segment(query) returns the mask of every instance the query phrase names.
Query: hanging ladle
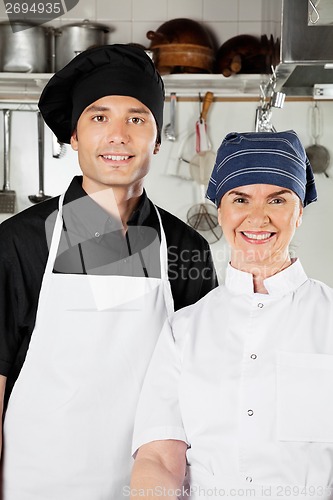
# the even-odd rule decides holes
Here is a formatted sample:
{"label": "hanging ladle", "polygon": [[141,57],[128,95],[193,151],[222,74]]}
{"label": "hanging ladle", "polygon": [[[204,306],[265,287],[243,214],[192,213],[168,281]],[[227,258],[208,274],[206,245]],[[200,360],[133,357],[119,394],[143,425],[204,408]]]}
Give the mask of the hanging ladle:
{"label": "hanging ladle", "polygon": [[315,173],[324,173],[327,178],[328,176],[326,170],[328,169],[330,162],[330,154],[327,148],[319,144],[318,143],[318,139],[321,134],[320,128],[321,128],[320,116],[320,112],[317,101],[311,110],[311,132],[314,140],[314,144],[306,148],[306,152],[309,160],[311,164],[312,168]]}
{"label": "hanging ladle", "polygon": [[39,190],[37,194],[28,196],[29,200],[33,203],[40,203],[52,197],[47,195],[44,192],[44,123],[43,118],[40,112],[41,111],[37,111],[38,133],[38,162],[39,184]]}
{"label": "hanging ladle", "polygon": [[167,124],[164,129],[165,137],[168,141],[172,141],[172,142],[176,141],[177,137],[176,136],[176,107],[177,99],[176,94],[177,93],[173,92],[170,95],[170,123]]}

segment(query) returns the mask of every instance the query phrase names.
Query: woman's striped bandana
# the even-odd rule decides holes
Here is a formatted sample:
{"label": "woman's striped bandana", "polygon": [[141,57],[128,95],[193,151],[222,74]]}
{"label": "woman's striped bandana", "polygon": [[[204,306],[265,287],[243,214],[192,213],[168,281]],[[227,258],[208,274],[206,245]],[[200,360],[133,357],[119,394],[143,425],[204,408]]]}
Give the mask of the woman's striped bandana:
{"label": "woman's striped bandana", "polygon": [[313,172],[305,151],[297,135],[293,130],[281,132],[263,132],[231,133],[226,136],[218,150],[215,165],[208,186],[206,197],[219,206],[221,199],[225,193],[237,187],[254,184],[269,184],[287,188],[295,192],[301,200],[304,206],[317,200],[317,196]]}

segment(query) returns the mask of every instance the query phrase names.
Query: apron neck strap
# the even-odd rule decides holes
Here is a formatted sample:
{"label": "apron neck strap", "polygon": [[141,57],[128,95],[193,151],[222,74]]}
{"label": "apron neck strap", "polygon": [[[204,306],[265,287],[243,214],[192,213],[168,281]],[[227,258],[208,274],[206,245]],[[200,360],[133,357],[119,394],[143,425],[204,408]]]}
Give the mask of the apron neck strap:
{"label": "apron neck strap", "polygon": [[161,274],[161,278],[164,279],[168,280],[168,255],[166,238],[160,214],[156,206],[154,205],[157,215],[160,227],[161,240],[160,247],[160,256]]}
{"label": "apron neck strap", "polygon": [[[52,272],[56,258],[62,230],[63,225],[62,216],[62,212],[63,202],[65,194],[64,193],[59,197],[58,212],[50,245],[49,256],[45,271]],[[161,275],[161,279],[165,279],[168,280],[168,257],[166,237],[164,231],[160,214],[156,206],[154,205],[158,219],[160,227],[161,240],[160,247],[160,255]]]}
{"label": "apron neck strap", "polygon": [[45,270],[45,272],[49,272],[52,273],[57,254],[59,244],[63,225],[62,216],[62,209],[64,197],[64,192],[59,198],[58,208],[58,212],[55,223],[50,245],[49,254]]}

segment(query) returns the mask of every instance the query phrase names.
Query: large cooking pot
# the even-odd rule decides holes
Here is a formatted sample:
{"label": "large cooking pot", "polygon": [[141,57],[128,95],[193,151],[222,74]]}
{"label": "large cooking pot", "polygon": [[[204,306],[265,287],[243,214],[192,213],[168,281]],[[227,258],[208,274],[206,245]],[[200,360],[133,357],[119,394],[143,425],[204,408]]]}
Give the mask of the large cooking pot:
{"label": "large cooking pot", "polygon": [[60,28],[55,30],[55,72],[62,68],[72,59],[81,52],[93,46],[103,45],[107,43],[106,35],[110,31],[109,27],[101,24],[89,22],[87,19],[82,22],[65,25]]}
{"label": "large cooking pot", "polygon": [[[0,72],[21,72],[26,73],[30,72],[43,73],[50,71],[50,58],[49,54],[50,38],[50,30],[26,21],[14,21],[10,23],[6,21],[0,23]],[[12,29],[12,25],[15,25],[15,33]]]}
{"label": "large cooking pot", "polygon": [[200,23],[191,19],[183,18],[178,18],[167,21],[163,24],[155,31],[148,31],[146,35],[149,40],[151,40],[150,47],[153,53],[154,62],[161,74],[176,73],[208,73],[212,70],[214,59],[214,51],[213,42],[210,34],[204,26]]}

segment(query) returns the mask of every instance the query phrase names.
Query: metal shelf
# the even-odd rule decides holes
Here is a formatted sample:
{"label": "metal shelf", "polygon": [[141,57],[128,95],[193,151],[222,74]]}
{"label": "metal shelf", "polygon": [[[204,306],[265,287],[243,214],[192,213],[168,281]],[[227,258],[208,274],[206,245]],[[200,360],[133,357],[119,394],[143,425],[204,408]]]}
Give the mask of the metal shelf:
{"label": "metal shelf", "polygon": [[2,108],[4,104],[12,103],[14,104],[37,103],[41,92],[52,74],[36,73],[4,73],[0,73],[0,103]]}
{"label": "metal shelf", "polygon": [[230,97],[259,96],[260,85],[269,79],[269,75],[251,74],[244,74],[231,76],[227,78],[220,74],[175,74],[171,75],[164,75],[163,78],[167,96],[172,92],[176,92],[177,96],[192,97],[198,96],[199,93],[203,93],[209,90],[213,91],[215,97]]}
{"label": "metal shelf", "polygon": [[[179,97],[195,97],[209,90],[213,91],[216,97],[231,97],[258,96],[260,84],[267,80],[268,75],[253,74],[245,75],[236,75],[227,78],[219,74],[175,74],[171,75],[163,75],[167,98],[171,92],[176,92]],[[0,73],[0,105],[2,108],[5,103],[21,104],[30,103],[37,103],[41,92],[52,74],[46,73]]]}

